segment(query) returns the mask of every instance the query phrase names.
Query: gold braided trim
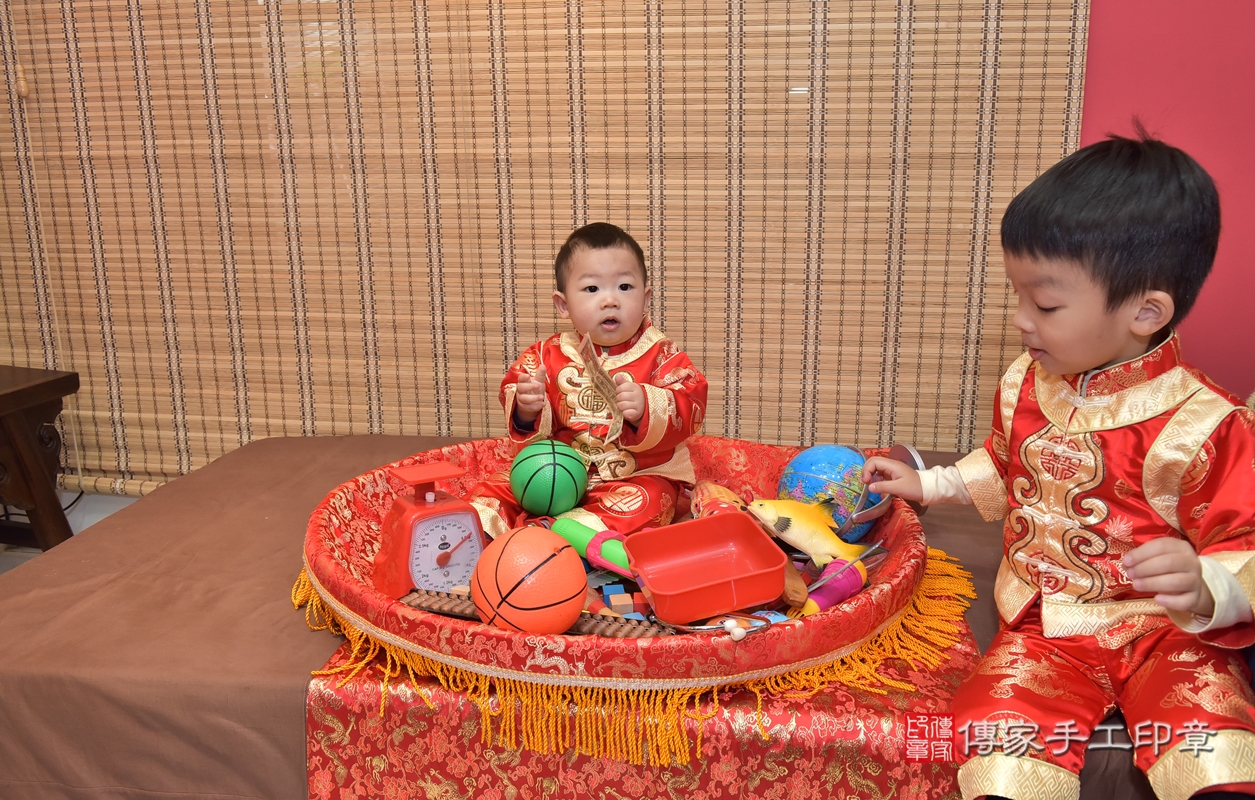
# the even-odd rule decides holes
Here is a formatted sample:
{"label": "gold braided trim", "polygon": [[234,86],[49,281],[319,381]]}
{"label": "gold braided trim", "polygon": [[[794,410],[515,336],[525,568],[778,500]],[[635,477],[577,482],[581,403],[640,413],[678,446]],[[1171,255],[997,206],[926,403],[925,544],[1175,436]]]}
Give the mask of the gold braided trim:
{"label": "gold braided trim", "polygon": [[956,466],[977,510],[987,522],[1005,518],[1010,510],[1007,487],[988,452],[983,446],[965,456],[957,462]]}
{"label": "gold braided trim", "polygon": [[1182,477],[1211,434],[1227,415],[1238,408],[1215,392],[1200,385],[1200,391],[1193,395],[1170,419],[1147,451],[1143,469],[1143,491],[1150,506],[1171,526],[1179,532],[1182,528],[1177,511]]}
{"label": "gold braided trim", "polygon": [[1193,748],[1185,741],[1163,754],[1147,771],[1147,776],[1157,797],[1163,800],[1186,800],[1203,789],[1221,784],[1255,782],[1255,734],[1247,730],[1213,730],[1196,755]]}
{"label": "gold braided trim", "polygon": [[[490,677],[553,685],[564,684],[627,690],[724,687],[771,679],[808,668],[820,668],[859,652],[869,643],[892,650],[888,655],[878,658],[868,671],[859,674],[858,679],[871,684],[882,683],[906,690],[914,688],[907,684],[879,677],[874,671],[885,658],[894,657],[935,667],[944,659],[944,652],[939,654],[926,645],[931,630],[944,651],[957,642],[957,621],[969,604],[959,597],[975,597],[969,574],[942,551],[930,549],[929,567],[938,558],[937,571],[931,586],[924,586],[930,577],[928,567],[911,603],[878,627],[862,641],[807,660],[731,675],[682,679],[607,678],[587,675],[543,673],[489,666],[425,648],[374,625],[345,606],[325,589],[305,566],[293,591],[293,603],[300,608],[301,582],[309,583],[316,600],[331,617],[354,627],[390,646],[457,668],[478,672]],[[935,603],[943,617],[935,622],[927,616]],[[882,689],[859,685],[869,691],[884,693]],[[317,631],[327,626],[320,624],[310,626]],[[922,618],[914,619],[914,612],[924,613]],[[949,604],[957,604],[957,617],[954,612]]]}
{"label": "gold braided trim", "polygon": [[1058,602],[1044,597],[1041,610],[1043,635],[1049,638],[1056,638],[1072,636],[1098,636],[1131,618],[1140,616],[1155,617],[1163,616],[1167,613],[1163,606],[1148,598],[1099,603],[1076,603]]}
{"label": "gold braided trim", "polygon": [[[745,689],[757,694],[759,734],[767,736],[762,707],[764,694],[809,697],[835,682],[882,694],[890,688],[912,691],[913,685],[881,675],[878,668],[890,658],[934,669],[948,658],[947,651],[959,641],[960,622],[974,592],[969,573],[942,551],[930,548],[924,574],[914,596],[905,608],[862,641],[811,660],[728,676],[687,679],[630,679],[528,672],[487,666],[418,646],[368,622],[337,601],[315,580],[306,563],[291,593],[294,607],[304,606],[308,627],[344,635],[352,647],[348,662],[334,669],[315,671],[314,675],[342,674],[341,685],[356,676],[382,651],[385,657],[379,712],[384,714],[388,681],[405,671],[416,686],[418,676],[436,678],[446,690],[463,693],[480,708],[484,743],[492,744],[494,726],[498,743],[508,748],[524,747],[542,753],[573,752],[641,764],[688,764],[690,757],[686,720],[703,720],[718,713],[719,690]],[[707,709],[703,710],[703,696],[710,693]]]}
{"label": "gold braided trim", "polygon": [[1080,792],[1079,776],[1059,766],[1028,757],[994,753],[973,758],[961,766],[958,772],[958,783],[964,800],[968,800],[985,795],[997,795],[1013,797],[1017,800],[1079,800]]}
{"label": "gold braided trim", "polygon": [[1000,381],[998,402],[1004,443],[1010,440],[1014,411],[1018,405],[1023,383],[1033,362],[1027,350],[1014,361],[1004,374]]}

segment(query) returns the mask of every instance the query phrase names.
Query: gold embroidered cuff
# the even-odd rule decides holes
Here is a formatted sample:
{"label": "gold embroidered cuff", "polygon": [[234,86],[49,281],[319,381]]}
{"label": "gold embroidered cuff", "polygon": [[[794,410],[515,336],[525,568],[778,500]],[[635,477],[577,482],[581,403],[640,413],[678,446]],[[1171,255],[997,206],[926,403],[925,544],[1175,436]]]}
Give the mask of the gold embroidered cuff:
{"label": "gold embroidered cuff", "polygon": [[1233,574],[1236,578],[1247,600],[1255,611],[1255,552],[1245,551],[1223,551],[1219,552],[1206,553],[1208,557]]}
{"label": "gold embroidered cuff", "polygon": [[666,434],[674,406],[674,400],[670,391],[648,384],[640,384],[646,396],[646,424],[645,435],[639,443],[624,448],[636,452],[647,451],[658,445]]}
{"label": "gold embroidered cuff", "polygon": [[1186,740],[1164,754],[1147,770],[1147,776],[1156,795],[1163,800],[1186,800],[1199,791],[1218,784],[1255,782],[1255,733],[1241,730],[1218,730],[1199,736],[1197,742]]}
{"label": "gold embroidered cuff", "polygon": [[509,438],[516,443],[527,444],[550,438],[553,430],[553,411],[547,398],[540,414],[534,422],[535,427],[532,433],[521,438],[515,436],[514,416],[515,412],[517,385],[512,385],[505,388],[504,404],[506,424],[506,429],[509,433]]}
{"label": "gold embroidered cuff", "polygon": [[958,774],[959,787],[965,800],[986,795],[998,795],[1012,797],[1022,800],[1080,800],[1080,777],[1061,767],[1028,757],[994,753],[971,759],[960,767]]}
{"label": "gold embroidered cuff", "polygon": [[981,447],[959,460],[956,464],[977,510],[987,522],[1005,518],[1009,512],[1008,490],[987,450]]}

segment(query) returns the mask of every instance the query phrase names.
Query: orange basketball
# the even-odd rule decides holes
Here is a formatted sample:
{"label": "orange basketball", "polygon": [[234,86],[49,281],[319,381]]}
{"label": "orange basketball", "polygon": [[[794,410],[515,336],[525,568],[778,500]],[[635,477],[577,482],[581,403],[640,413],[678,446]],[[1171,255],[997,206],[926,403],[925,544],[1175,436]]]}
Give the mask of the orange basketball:
{"label": "orange basketball", "polygon": [[574,624],[585,604],[587,581],[579,553],[562,537],[545,528],[530,526],[509,531],[491,542],[477,561],[471,580],[471,594],[477,613],[483,622],[507,629],[542,634],[564,633]]}

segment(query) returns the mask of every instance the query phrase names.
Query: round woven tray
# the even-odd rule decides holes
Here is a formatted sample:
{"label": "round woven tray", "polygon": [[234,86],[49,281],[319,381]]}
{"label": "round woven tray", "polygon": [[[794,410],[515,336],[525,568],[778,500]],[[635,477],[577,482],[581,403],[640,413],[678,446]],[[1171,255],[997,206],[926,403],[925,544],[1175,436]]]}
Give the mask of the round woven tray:
{"label": "round woven tray", "polygon": [[[627,689],[677,689],[720,686],[760,679],[823,664],[853,653],[906,610],[924,574],[928,551],[918,519],[905,503],[895,500],[889,513],[878,520],[867,541],[882,540],[889,551],[868,588],[842,604],[793,625],[778,625],[737,642],[722,634],[687,634],[641,638],[525,634],[421,610],[377,592],[372,585],[373,560],[379,545],[380,523],[399,491],[407,490],[381,467],[337,487],[317,507],[310,519],[304,550],[306,572],[316,594],[340,618],[377,641],[478,675],[538,684]],[[698,480],[715,480],[744,495],[774,497],[783,466],[801,449],[710,437],[693,437],[688,444]],[[466,476],[441,487],[461,495],[482,478],[509,468],[512,452],[507,441],[492,439],[473,441],[421,453],[387,467],[446,460],[465,468]]]}

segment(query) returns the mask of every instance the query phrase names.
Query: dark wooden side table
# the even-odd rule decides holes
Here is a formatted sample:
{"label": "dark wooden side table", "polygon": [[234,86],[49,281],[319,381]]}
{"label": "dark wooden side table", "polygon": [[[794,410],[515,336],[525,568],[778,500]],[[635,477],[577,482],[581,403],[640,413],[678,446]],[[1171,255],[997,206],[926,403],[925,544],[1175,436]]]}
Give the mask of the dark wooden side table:
{"label": "dark wooden side table", "polygon": [[61,439],[53,423],[62,408],[62,398],[76,392],[80,386],[78,373],[0,365],[0,498],[5,504],[23,509],[30,520],[30,524],[0,519],[0,544],[38,547],[45,551],[71,537],[72,532],[61,506],[55,483],[58,468]]}

